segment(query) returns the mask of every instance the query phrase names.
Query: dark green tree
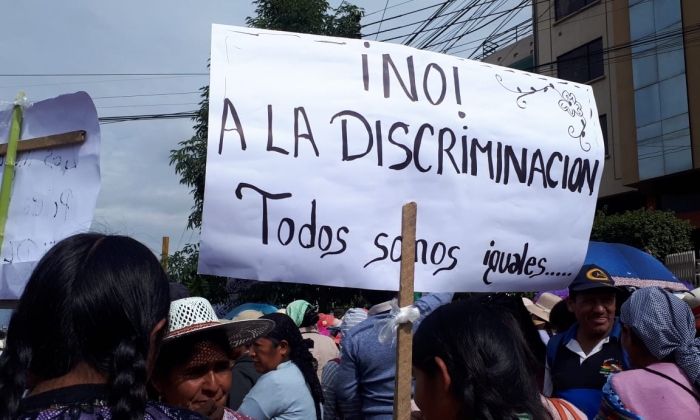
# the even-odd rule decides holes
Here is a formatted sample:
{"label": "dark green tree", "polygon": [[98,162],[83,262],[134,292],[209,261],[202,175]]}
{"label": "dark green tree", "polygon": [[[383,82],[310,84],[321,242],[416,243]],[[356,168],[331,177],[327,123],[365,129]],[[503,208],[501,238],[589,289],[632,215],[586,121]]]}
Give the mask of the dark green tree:
{"label": "dark green tree", "polygon": [[252,3],[256,5],[256,17],[247,17],[246,22],[249,26],[264,29],[351,38],[360,36],[360,20],[364,13],[362,9],[348,3],[344,2],[336,9],[331,8],[326,0],[256,0]]}
{"label": "dark green tree", "polygon": [[640,209],[619,214],[606,214],[606,208],[596,213],[590,240],[595,241],[625,244],[649,252],[656,258],[663,262],[666,256],[673,253],[688,251],[694,248],[691,239],[691,234],[694,228],[688,221],[678,219],[673,212],[650,209]]}
{"label": "dark green tree", "polygon": [[[285,305],[295,299],[303,298],[317,303],[324,312],[333,308],[354,305],[360,301],[355,290],[348,289],[288,283],[248,282],[241,280],[234,291],[227,287],[228,279],[214,276],[204,276],[197,274],[198,246],[189,244],[169,258],[168,270],[172,279],[184,283],[193,295],[205,297],[215,303],[225,303],[262,302],[280,305]],[[331,8],[326,0],[255,0],[256,16],[245,19],[248,25],[256,28],[351,38],[360,38],[360,20],[364,13],[362,9],[345,1],[337,8]],[[209,103],[209,86],[202,88],[200,108],[193,120],[195,133],[191,138],[179,143],[179,149],[170,150],[170,164],[174,165],[176,174],[180,176],[180,183],[189,187],[194,201],[188,220],[187,229],[201,229],[205,182]],[[236,295],[230,299],[231,291]]]}
{"label": "dark green tree", "polygon": [[171,280],[183,283],[188,289],[193,296],[201,296],[206,298],[211,302],[215,304],[221,303],[226,304],[230,304],[230,294],[235,291],[227,289],[228,279],[224,277],[210,276],[205,276],[197,274],[197,269],[199,248],[197,244],[188,244],[168,258],[168,272]]}

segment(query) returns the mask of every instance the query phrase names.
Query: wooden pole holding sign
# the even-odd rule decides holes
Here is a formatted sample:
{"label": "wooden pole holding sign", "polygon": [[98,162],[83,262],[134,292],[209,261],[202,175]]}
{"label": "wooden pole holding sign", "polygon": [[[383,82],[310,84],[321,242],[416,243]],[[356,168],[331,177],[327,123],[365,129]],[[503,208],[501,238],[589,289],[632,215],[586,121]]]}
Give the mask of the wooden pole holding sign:
{"label": "wooden pole holding sign", "polygon": [[169,237],[163,237],[162,244],[162,251],[161,260],[162,266],[165,271],[167,271],[167,267],[169,252]]}
{"label": "wooden pole holding sign", "polygon": [[[84,142],[86,139],[86,131],[81,130],[49,136],[40,137],[33,139],[19,141],[17,144],[16,152],[22,152],[55,147],[62,147]],[[6,155],[8,150],[8,144],[0,144],[0,155]]]}
{"label": "wooden pole holding sign", "polygon": [[[410,418],[411,412],[412,351],[413,323],[406,323],[398,326],[397,333],[397,356],[393,418],[397,420],[406,420]],[[399,307],[405,307],[413,304],[414,294],[414,283],[415,259],[417,205],[414,201],[403,206],[402,215],[402,230],[399,297],[398,302]]]}

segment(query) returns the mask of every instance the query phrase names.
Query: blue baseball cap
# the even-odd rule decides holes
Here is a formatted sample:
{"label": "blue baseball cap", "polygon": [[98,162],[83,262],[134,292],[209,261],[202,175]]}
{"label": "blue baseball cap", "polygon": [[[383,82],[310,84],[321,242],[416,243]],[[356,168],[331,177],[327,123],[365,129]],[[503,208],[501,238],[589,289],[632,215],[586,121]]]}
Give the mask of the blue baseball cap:
{"label": "blue baseball cap", "polygon": [[569,287],[569,291],[578,292],[596,289],[611,289],[611,291],[620,292],[619,288],[615,287],[614,280],[610,274],[600,266],[593,264],[586,264],[581,269]]}

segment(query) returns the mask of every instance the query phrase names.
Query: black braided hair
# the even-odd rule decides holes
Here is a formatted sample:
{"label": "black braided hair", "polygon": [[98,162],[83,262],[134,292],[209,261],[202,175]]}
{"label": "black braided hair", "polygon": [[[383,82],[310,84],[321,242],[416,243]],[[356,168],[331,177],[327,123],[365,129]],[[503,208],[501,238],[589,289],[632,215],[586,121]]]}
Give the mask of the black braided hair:
{"label": "black braided hair", "polygon": [[141,413],[145,411],[147,398],[146,389],[142,384],[146,384],[147,378],[147,371],[145,354],[142,343],[136,337],[132,336],[124,339],[120,342],[115,351],[110,372],[111,393],[109,403],[116,413],[123,413],[127,419],[136,420],[131,413]]}
{"label": "black braided hair", "polygon": [[301,371],[313,398],[315,406],[317,420],[321,420],[321,406],[324,402],[322,388],[317,375],[317,371],[314,367],[315,360],[309,350],[308,345],[303,339],[299,329],[291,318],[285,314],[275,313],[271,313],[260,318],[274,321],[276,325],[273,331],[271,331],[266,337],[278,343],[284,340],[288,342],[290,349],[290,359]]}
{"label": "black braided hair", "polygon": [[110,388],[109,402],[114,420],[132,420],[143,419],[146,405],[146,392],[147,360],[150,348],[151,333],[157,324],[168,316],[169,300],[168,278],[154,255],[147,247],[128,237],[93,234],[79,234],[59,242],[39,261],[28,282],[10,321],[5,350],[0,358],[0,420],[11,420],[16,417],[20,398],[25,389],[37,385],[26,381],[28,376],[38,381],[58,378],[70,373],[78,364],[84,364],[106,377]]}
{"label": "black braided hair", "polygon": [[14,337],[8,337],[5,350],[0,357],[0,419],[5,420],[11,420],[19,407],[23,391],[26,387],[26,372],[31,360],[31,349],[19,339]]}

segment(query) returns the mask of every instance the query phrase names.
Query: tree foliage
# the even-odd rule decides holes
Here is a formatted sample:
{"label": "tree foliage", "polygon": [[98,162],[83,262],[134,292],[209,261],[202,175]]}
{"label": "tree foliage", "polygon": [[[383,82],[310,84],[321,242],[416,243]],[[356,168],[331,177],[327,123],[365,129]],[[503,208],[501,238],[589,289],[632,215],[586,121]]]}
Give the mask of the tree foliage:
{"label": "tree foliage", "polygon": [[663,262],[667,255],[694,249],[691,239],[691,234],[694,228],[687,221],[676,218],[674,213],[670,211],[662,211],[651,209],[640,209],[619,214],[606,214],[606,208],[596,213],[590,240],[595,241],[625,244],[649,252],[656,258]]}
{"label": "tree foliage", "polygon": [[249,26],[264,29],[341,37],[359,37],[361,27],[360,20],[364,13],[361,8],[344,2],[336,9],[330,7],[328,2],[324,0],[256,0],[252,3],[256,5],[256,17],[247,17],[246,22]]}
{"label": "tree foliage", "polygon": [[[170,151],[170,166],[175,165],[175,173],[180,176],[180,184],[190,187],[190,193],[195,201],[188,219],[187,229],[201,229],[206,167],[206,154],[208,130],[209,96],[209,86],[199,89],[202,91],[199,111],[194,118],[195,123],[194,127],[195,135],[189,139],[179,143],[180,148]],[[198,250],[194,253],[198,255]]]}
{"label": "tree foliage", "polygon": [[[213,276],[197,275],[198,245],[189,244],[169,258],[168,270],[171,278],[186,285],[193,296],[202,296],[215,303],[226,303],[261,302],[279,305],[285,305],[296,299],[306,299],[320,305],[322,310],[328,310],[334,307],[355,305],[360,301],[355,291],[348,289],[288,283],[273,283],[237,281],[232,283],[225,278]],[[359,37],[361,27],[360,20],[364,13],[362,9],[345,2],[337,8],[331,8],[326,0],[255,0],[256,16],[245,19],[248,25],[257,28],[341,37]],[[179,143],[179,148],[170,151],[170,166],[174,165],[176,174],[180,176],[180,183],[188,187],[194,200],[187,224],[188,229],[201,229],[205,182],[209,103],[209,86],[202,88],[200,108],[194,119],[194,136]],[[236,285],[232,290],[231,283]]]}
{"label": "tree foliage", "polygon": [[197,274],[197,269],[199,249],[198,244],[188,244],[168,258],[168,273],[171,280],[183,283],[188,289],[191,295],[204,297],[214,304],[222,303],[226,304],[229,303],[230,292],[227,287],[227,278],[214,276],[205,276]]}

